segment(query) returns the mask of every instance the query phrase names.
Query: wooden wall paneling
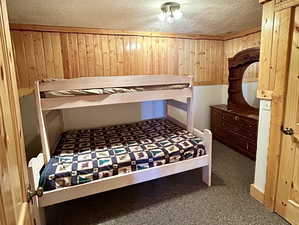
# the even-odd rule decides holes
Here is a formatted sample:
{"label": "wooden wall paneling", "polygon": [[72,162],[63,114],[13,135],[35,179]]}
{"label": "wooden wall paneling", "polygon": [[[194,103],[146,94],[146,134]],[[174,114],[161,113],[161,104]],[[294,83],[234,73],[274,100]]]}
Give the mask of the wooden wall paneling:
{"label": "wooden wall paneling", "polygon": [[257,32],[252,35],[243,36],[230,40],[201,40],[176,37],[165,37],[134,35],[107,35],[99,33],[57,32],[38,31],[13,31],[13,39],[16,51],[16,61],[18,72],[18,78],[19,88],[32,88],[33,83],[36,79],[59,78],[72,78],[86,76],[152,74],[167,74],[190,75],[194,75],[194,84],[198,85],[207,84],[220,84],[227,80],[227,58],[232,56],[241,49],[255,44]]}
{"label": "wooden wall paneling", "polygon": [[212,47],[213,47],[211,42],[209,41],[205,41],[205,45],[206,59],[206,68],[207,68],[205,77],[204,82],[206,82],[210,77],[212,78],[212,50],[213,52]]}
{"label": "wooden wall paneling", "polygon": [[124,59],[125,61],[124,56],[124,38],[121,36],[117,36],[116,39],[116,47],[117,55],[116,53],[117,57],[117,74],[120,75],[124,75]]}
{"label": "wooden wall paneling", "polygon": [[216,50],[217,44],[214,40],[210,42],[210,70],[209,79],[207,81],[211,80],[213,82],[217,83],[217,78],[218,74],[217,73],[217,69],[218,65],[216,64],[217,60],[217,48]]}
{"label": "wooden wall paneling", "polygon": [[77,39],[78,47],[79,65],[79,74],[82,76],[88,76],[88,70],[87,53],[86,47],[85,36],[84,34],[78,34]]}
{"label": "wooden wall paneling", "polygon": [[212,75],[211,73],[212,80],[211,78],[212,82],[213,82],[217,83],[218,81],[218,71],[217,67],[219,66],[218,61],[218,56],[217,58],[218,54],[217,43],[214,39],[211,44],[212,44],[211,53],[211,64],[212,66],[211,71]]}
{"label": "wooden wall paneling", "polygon": [[141,65],[142,60],[139,59],[143,57],[142,55],[143,51],[142,50],[143,46],[142,45],[142,37],[138,36],[136,36],[135,39],[136,47],[134,53],[134,59],[135,69],[135,73],[136,75],[140,75],[142,70]]}
{"label": "wooden wall paneling", "polygon": [[[34,48],[34,52],[36,63],[36,72],[39,79],[46,77],[47,77],[45,61],[44,53],[43,40],[42,33],[38,32],[32,32],[33,44]],[[55,70],[53,74],[57,74],[55,72]]]}
{"label": "wooden wall paneling", "polygon": [[159,69],[159,65],[158,63],[159,59],[159,55],[157,47],[159,46],[159,40],[157,38],[153,37],[151,38],[152,52],[152,68],[153,74],[157,74]]}
{"label": "wooden wall paneling", "polygon": [[196,54],[195,56],[196,49],[195,51],[196,45],[196,41],[194,40],[190,40],[190,55],[189,70],[189,74],[187,75],[190,75],[194,77],[195,73],[195,60],[196,62],[195,58]]}
{"label": "wooden wall paneling", "polygon": [[170,55],[168,59],[168,66],[172,74],[179,75],[179,54],[178,43],[178,39],[174,38],[171,38],[169,42],[169,47]]}
{"label": "wooden wall paneling", "polygon": [[[71,56],[70,60],[71,64],[71,76],[72,78],[76,78],[80,76],[79,73],[79,59],[78,42],[77,38],[78,34],[71,34],[73,33],[69,34],[69,42],[70,56]],[[88,66],[89,64],[89,63],[92,58],[88,59],[88,54],[87,56]],[[94,66],[94,65],[95,64],[91,65]],[[87,75],[82,75],[85,76]],[[88,69],[90,69],[89,67]],[[88,49],[87,50],[88,52]]]}
{"label": "wooden wall paneling", "polygon": [[103,51],[102,53],[103,57],[104,73],[103,75],[108,76],[110,75],[110,61],[109,48],[108,37],[107,35],[103,35],[101,36],[102,46],[102,51]]}
{"label": "wooden wall paneling", "polygon": [[102,52],[102,47],[101,36],[99,35],[94,35],[95,51],[95,72],[97,76],[103,75],[104,73],[103,59]]}
{"label": "wooden wall paneling", "polygon": [[183,42],[183,74],[181,75],[187,75],[189,74],[189,70],[190,64],[189,66],[190,58],[190,44],[189,40],[184,39]]}
{"label": "wooden wall paneling", "polygon": [[172,73],[173,69],[171,66],[173,66],[173,64],[170,59],[172,56],[172,48],[171,50],[172,41],[171,43],[172,39],[171,38],[167,38],[166,40],[166,44],[165,48],[166,58],[165,57],[166,63],[165,68],[166,74],[174,74]]}
{"label": "wooden wall paneling", "polygon": [[163,60],[162,62],[163,54],[163,42],[162,40],[164,39],[158,38],[157,37],[156,45],[157,43],[156,48],[158,59],[157,63],[158,65],[157,69],[156,74],[159,74],[161,70],[162,72],[163,68]]}
{"label": "wooden wall paneling", "polygon": [[144,54],[144,38],[139,36],[139,37],[136,38],[136,44],[137,48],[136,49],[137,59],[136,63],[137,61],[137,74],[144,74],[144,66],[143,62]]}
{"label": "wooden wall paneling", "polygon": [[163,45],[163,40],[162,38],[158,38],[156,49],[158,57],[158,63],[157,61],[158,67],[156,73],[156,74],[160,74],[160,71],[163,71],[163,65],[164,67],[163,59],[164,55],[162,54],[164,54]]}
{"label": "wooden wall paneling", "polygon": [[19,89],[30,88],[29,81],[27,78],[26,74],[28,74],[27,69],[28,71],[27,62],[27,58],[26,58],[24,45],[23,38],[23,34],[25,33],[18,31],[13,31],[12,34],[13,41],[15,48],[15,57],[17,68],[16,66],[17,72]]}
{"label": "wooden wall paneling", "polygon": [[136,46],[137,48],[136,41],[136,36],[131,36],[130,38],[129,36],[129,41],[128,46],[125,46],[128,48],[129,52],[129,57],[130,69],[130,73],[128,73],[133,75],[136,74],[136,62],[135,64],[137,58],[136,53]]}
{"label": "wooden wall paneling", "polygon": [[[246,77],[244,77],[244,82],[245,80],[248,81],[254,81],[255,74],[256,68],[256,66],[249,66],[246,71]],[[255,35],[250,35],[245,37],[244,42],[243,44],[245,49],[248,48],[250,48],[254,46],[254,41]]]}
{"label": "wooden wall paneling", "polygon": [[91,77],[96,75],[96,65],[95,50],[94,35],[92,34],[87,34],[86,36],[85,34],[86,50],[87,62],[88,74],[84,75],[84,74],[81,76],[91,76]]}
{"label": "wooden wall paneling", "polygon": [[178,74],[180,75],[184,75],[184,40],[182,39],[177,39],[178,51]]}
{"label": "wooden wall paneling", "polygon": [[34,45],[32,36],[32,32],[25,32],[23,37],[25,53],[25,56],[27,60],[27,65],[28,69],[27,71],[28,75],[26,76],[29,81],[29,85],[31,86],[35,83],[33,82],[39,78],[37,74],[36,67],[34,52]]}
{"label": "wooden wall paneling", "polygon": [[201,40],[197,41],[198,45],[197,44],[198,54],[197,54],[199,65],[197,73],[197,82],[200,82],[204,80],[205,79],[206,69],[206,60],[205,43],[207,41],[203,40]]}
{"label": "wooden wall paneling", "polygon": [[61,43],[61,48],[63,63],[63,68],[64,78],[70,78],[69,72],[70,74],[69,61],[69,57],[68,40],[68,34],[66,33],[62,33],[61,35],[60,33]]}
{"label": "wooden wall paneling", "polygon": [[200,40],[201,44],[202,58],[201,56],[202,65],[203,69],[201,74],[199,74],[200,78],[200,82],[205,82],[208,74],[208,58],[209,56],[207,50],[206,52],[207,42],[206,40],[202,40],[201,42]]}
{"label": "wooden wall paneling", "polygon": [[229,40],[224,42],[224,57],[223,68],[224,66],[223,78],[222,82],[225,84],[228,84],[228,73],[229,75],[228,66],[228,59],[232,54],[233,56],[232,49],[233,49],[232,46],[233,41],[231,40]]}
{"label": "wooden wall paneling", "polygon": [[129,37],[126,37],[125,35],[124,40],[124,59],[125,57],[124,66],[124,74],[127,75],[131,74],[131,71],[130,66],[131,68],[130,61],[130,41]]}
{"label": "wooden wall paneling", "polygon": [[170,43],[171,45],[170,38],[164,38],[164,47],[163,45],[164,57],[165,63],[163,67],[164,74],[167,73],[165,74],[170,74],[169,65],[169,60],[168,60],[171,54],[170,55],[169,47]]}
{"label": "wooden wall paneling", "polygon": [[134,74],[138,75],[142,74],[140,73],[141,71],[139,70],[142,70],[140,63],[141,63],[140,56],[142,59],[142,41],[139,36],[136,36],[134,42],[136,46],[134,49],[133,54],[134,52],[134,59],[132,63],[133,65],[134,63],[134,68],[135,72]]}
{"label": "wooden wall paneling", "polygon": [[177,75],[179,74],[179,53],[177,43],[178,45],[177,39],[172,39],[172,47],[173,55],[174,59],[173,57],[172,62],[174,64],[173,69],[174,74]]}
{"label": "wooden wall paneling", "polygon": [[110,75],[114,76],[117,75],[117,60],[116,51],[117,53],[116,46],[116,37],[114,36],[109,35],[108,38],[109,55],[110,57]]}
{"label": "wooden wall paneling", "polygon": [[151,60],[151,56],[149,54],[149,50],[150,46],[148,42],[148,40],[145,36],[143,39],[143,50],[142,48],[143,54],[143,62],[142,62],[144,69],[144,74],[150,74],[149,71],[149,61]]}
{"label": "wooden wall paneling", "polygon": [[198,51],[199,53],[199,41],[195,40],[194,45],[194,66],[193,83],[194,83],[198,82],[199,72],[199,64],[200,66],[199,56]]}
{"label": "wooden wall paneling", "polygon": [[43,33],[42,32],[43,40],[44,51],[45,57],[45,61],[47,76],[43,77],[46,78],[50,78],[50,77],[55,75],[54,55],[53,52],[51,40],[51,33],[47,32]]}
{"label": "wooden wall paneling", "polygon": [[55,76],[55,78],[64,78],[63,67],[62,55],[61,46],[60,34],[58,33],[51,33],[51,39],[53,50],[54,64],[55,74],[51,76]]}
{"label": "wooden wall paneling", "polygon": [[212,63],[213,63],[212,58],[212,54],[213,50],[212,49],[213,47],[212,42],[208,41],[205,41],[205,45],[206,59],[206,68],[207,66],[204,82],[210,81],[209,80],[211,76],[212,78],[212,72],[213,68]]}
{"label": "wooden wall paneling", "polygon": [[220,41],[216,41],[216,49],[215,47],[216,53],[216,57],[217,59],[215,67],[216,69],[216,73],[217,75],[215,81],[222,84],[223,77],[224,71],[223,65],[224,53],[224,42]]}
{"label": "wooden wall paneling", "polygon": [[145,74],[152,74],[153,68],[153,59],[152,42],[152,38],[150,37],[144,37],[144,49],[143,47],[144,55],[143,59]]}
{"label": "wooden wall paneling", "polygon": [[68,36],[68,42],[67,42],[69,53],[69,69],[70,67],[69,76],[71,78],[75,78],[79,76],[79,66],[78,59],[77,38],[77,34],[69,33]]}

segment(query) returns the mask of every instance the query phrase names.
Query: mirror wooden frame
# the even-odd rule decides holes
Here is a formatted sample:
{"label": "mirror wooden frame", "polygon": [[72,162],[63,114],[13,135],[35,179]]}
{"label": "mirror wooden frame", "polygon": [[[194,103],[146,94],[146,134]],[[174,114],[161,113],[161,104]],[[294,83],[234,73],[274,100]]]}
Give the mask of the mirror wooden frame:
{"label": "mirror wooden frame", "polygon": [[242,86],[242,82],[244,74],[247,68],[252,64],[259,61],[260,53],[260,48],[249,48],[238,53],[233,57],[228,59],[229,67],[229,72],[228,103],[228,109],[233,110],[237,109],[240,110],[240,109],[248,111],[256,112],[259,110],[253,107],[248,104],[243,95]]}

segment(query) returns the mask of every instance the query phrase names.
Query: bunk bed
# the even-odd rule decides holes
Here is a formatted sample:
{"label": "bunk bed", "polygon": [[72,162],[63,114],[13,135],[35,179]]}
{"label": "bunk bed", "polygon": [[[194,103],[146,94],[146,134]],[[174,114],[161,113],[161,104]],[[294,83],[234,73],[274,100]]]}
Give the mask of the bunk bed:
{"label": "bunk bed", "polygon": [[[36,190],[32,192],[33,212],[36,224],[44,224],[44,208],[54,204],[134,184],[143,182],[202,167],[202,178],[204,183],[211,186],[211,177],[212,133],[208,130],[201,131],[194,128],[193,107],[192,77],[186,76],[164,75],[137,75],[139,76],[99,77],[90,77],[36,82],[35,91],[36,104],[42,147],[42,153],[29,161],[29,185]],[[62,109],[149,101],[166,100],[166,118],[151,119],[130,124],[124,124],[105,127],[64,131]],[[180,108],[187,112],[187,127],[167,114],[167,104]],[[187,98],[186,104],[174,99],[178,98]]]}

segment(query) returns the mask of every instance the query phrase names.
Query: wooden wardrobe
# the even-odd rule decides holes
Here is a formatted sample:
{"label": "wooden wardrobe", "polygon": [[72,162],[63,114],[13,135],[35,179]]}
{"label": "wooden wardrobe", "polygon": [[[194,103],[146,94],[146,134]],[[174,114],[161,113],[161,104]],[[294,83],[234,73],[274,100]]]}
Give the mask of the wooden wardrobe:
{"label": "wooden wardrobe", "polygon": [[263,200],[266,207],[271,210],[276,212],[287,220],[292,224],[299,224],[299,142],[298,138],[299,130],[299,47],[299,0],[259,0],[263,7],[262,34],[261,43],[261,56],[258,96],[262,101],[271,101],[271,118],[269,144],[267,155],[267,170],[265,190]]}

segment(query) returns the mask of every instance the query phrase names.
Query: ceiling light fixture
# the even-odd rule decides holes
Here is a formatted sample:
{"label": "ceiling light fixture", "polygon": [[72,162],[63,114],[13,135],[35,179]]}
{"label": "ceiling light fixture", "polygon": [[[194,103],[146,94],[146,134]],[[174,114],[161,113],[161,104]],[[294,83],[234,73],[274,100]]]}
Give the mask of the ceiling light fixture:
{"label": "ceiling light fixture", "polygon": [[167,2],[161,5],[161,11],[162,11],[160,15],[159,14],[159,18],[161,21],[165,21],[169,23],[170,24],[179,19],[182,17],[182,13],[180,10],[180,4],[175,2]]}

